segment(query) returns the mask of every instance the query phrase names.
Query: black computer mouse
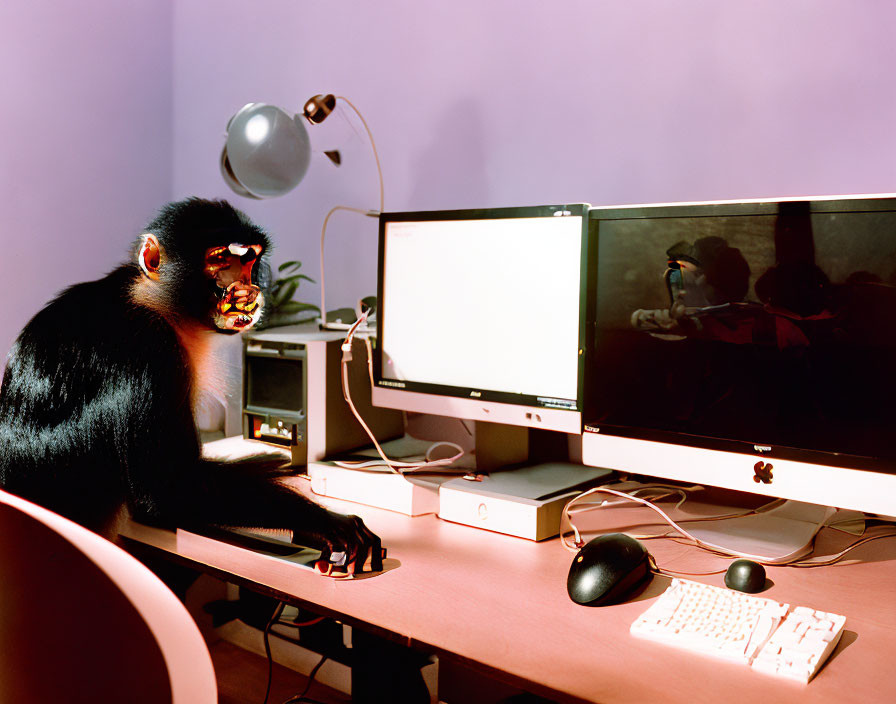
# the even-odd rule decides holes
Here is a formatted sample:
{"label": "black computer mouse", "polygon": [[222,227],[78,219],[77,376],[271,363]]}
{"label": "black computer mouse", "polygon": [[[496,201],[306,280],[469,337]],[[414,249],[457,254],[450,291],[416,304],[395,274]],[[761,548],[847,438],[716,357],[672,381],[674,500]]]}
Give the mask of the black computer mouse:
{"label": "black computer mouse", "polygon": [[731,589],[748,593],[757,593],[764,589],[766,581],[766,572],[762,565],[746,559],[738,559],[731,563],[725,574],[724,583]]}
{"label": "black computer mouse", "polygon": [[575,557],[569,571],[567,583],[568,593],[574,602],[589,606],[603,606],[622,602],[645,586],[652,579],[650,555],[641,542],[624,534],[612,533],[594,538],[581,548]]}

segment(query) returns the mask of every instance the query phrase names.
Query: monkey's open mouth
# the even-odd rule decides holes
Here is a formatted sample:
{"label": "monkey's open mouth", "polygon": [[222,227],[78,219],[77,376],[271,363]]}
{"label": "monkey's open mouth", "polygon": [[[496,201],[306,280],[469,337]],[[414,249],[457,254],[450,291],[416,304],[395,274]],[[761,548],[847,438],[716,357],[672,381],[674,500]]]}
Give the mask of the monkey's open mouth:
{"label": "monkey's open mouth", "polygon": [[256,322],[260,312],[257,306],[253,306],[253,311],[249,312],[232,309],[228,312],[224,312],[219,309],[216,313],[215,318],[215,325],[221,329],[230,330],[240,330],[251,326]]}
{"label": "monkey's open mouth", "polygon": [[218,300],[215,308],[214,323],[217,328],[224,331],[238,331],[246,329],[255,324],[260,319],[263,298],[257,288],[246,286],[239,282],[234,282],[224,293],[223,297]]}

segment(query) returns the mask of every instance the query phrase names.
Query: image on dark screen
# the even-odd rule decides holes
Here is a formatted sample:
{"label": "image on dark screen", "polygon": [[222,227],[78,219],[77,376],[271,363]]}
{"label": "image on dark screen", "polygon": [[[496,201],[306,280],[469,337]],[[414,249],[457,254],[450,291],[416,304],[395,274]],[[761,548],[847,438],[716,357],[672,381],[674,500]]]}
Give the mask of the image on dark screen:
{"label": "image on dark screen", "polygon": [[674,434],[679,442],[713,446],[714,439],[854,456],[861,465],[863,458],[893,459],[896,454],[891,438],[896,410],[896,210],[848,208],[818,212],[807,203],[795,202],[752,214],[709,214],[663,217],[601,218],[598,229],[597,304],[590,412],[585,421],[617,435]]}

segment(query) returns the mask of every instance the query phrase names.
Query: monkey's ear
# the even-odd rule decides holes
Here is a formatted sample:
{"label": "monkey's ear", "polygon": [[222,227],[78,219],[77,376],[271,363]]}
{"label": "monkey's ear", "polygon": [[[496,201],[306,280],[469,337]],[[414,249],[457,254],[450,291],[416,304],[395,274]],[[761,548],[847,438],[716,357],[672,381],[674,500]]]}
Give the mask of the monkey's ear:
{"label": "monkey's ear", "polygon": [[137,256],[137,262],[143,273],[156,282],[159,278],[159,271],[162,255],[161,247],[157,238],[151,233],[146,233],[142,235],[140,247]]}

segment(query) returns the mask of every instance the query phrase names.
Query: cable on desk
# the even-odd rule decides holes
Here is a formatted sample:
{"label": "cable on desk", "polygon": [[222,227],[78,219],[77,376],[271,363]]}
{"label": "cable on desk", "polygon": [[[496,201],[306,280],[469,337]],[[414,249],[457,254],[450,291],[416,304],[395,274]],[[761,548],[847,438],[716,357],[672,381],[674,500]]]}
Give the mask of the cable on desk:
{"label": "cable on desk", "polygon": [[[353,338],[360,325],[366,322],[369,312],[365,310],[349,330],[342,345],[341,376],[343,395],[353,414],[369,437],[383,462],[335,462],[337,466],[351,469],[371,467],[375,465],[388,467],[392,472],[401,476],[414,471],[431,468],[446,468],[464,455],[464,450],[457,444],[445,441],[435,443],[428,448],[423,461],[417,462],[406,462],[393,460],[388,458],[372,432],[356,408],[351,397],[348,378],[348,362],[352,360],[352,350]],[[454,448],[458,452],[450,457],[441,459],[432,459],[431,454],[436,447],[445,446]],[[369,338],[364,338],[367,355],[367,364],[371,387],[373,386],[372,352]]]}
{"label": "cable on desk", "polygon": [[[604,502],[581,505],[577,511],[571,509],[573,504],[590,495],[601,493],[612,495],[644,505],[656,512],[679,534],[666,533],[643,536],[632,536],[641,539],[666,538],[682,544],[694,545],[721,557],[739,556],[748,558],[760,564],[806,568],[831,565],[837,563],[850,551],[868,542],[882,538],[896,537],[896,532],[881,534],[860,538],[836,555],[827,560],[810,560],[794,559],[791,563],[768,562],[731,550],[726,550],[704,543],[686,530],[661,509],[648,500],[634,495],[605,487],[596,487],[584,492],[567,503],[561,516],[561,542],[564,548],[572,552],[577,552],[585,543],[571,516],[595,506],[617,505],[621,502]],[[739,514],[693,518],[680,521],[685,523],[738,518],[758,514],[783,500],[777,499],[755,509]],[[705,576],[722,573],[727,570],[699,573],[681,572],[657,568],[653,571],[661,574],[697,576]],[[567,540],[568,532],[563,529],[563,520],[568,523],[576,538],[571,546]],[[660,498],[684,491],[684,490],[671,491]],[[676,504],[677,508],[685,501],[685,496]],[[818,533],[812,536],[813,548]],[[661,484],[649,488],[661,488]],[[836,523],[832,527],[839,530]]]}
{"label": "cable on desk", "polygon": [[[694,544],[714,552],[719,552],[716,548],[701,541],[690,533],[661,509],[650,501],[629,493],[603,487],[595,487],[584,492],[567,503],[563,511],[561,519],[561,540],[564,547],[571,552],[577,552],[585,543],[571,518],[570,511],[573,504],[588,496],[600,493],[613,495],[622,499],[642,504],[659,514],[671,527]],[[562,523],[564,519],[572,529],[575,537],[574,543],[570,545],[566,538],[566,531],[562,531]],[[752,510],[746,513],[721,517],[711,517],[712,520],[750,515],[756,511]]]}
{"label": "cable on desk", "polygon": [[884,538],[889,538],[896,537],[896,531],[890,533],[880,534],[861,538],[837,554],[826,560],[802,560],[786,565],[799,568],[808,568],[832,565],[842,560],[845,555],[852,550],[868,542]]}

